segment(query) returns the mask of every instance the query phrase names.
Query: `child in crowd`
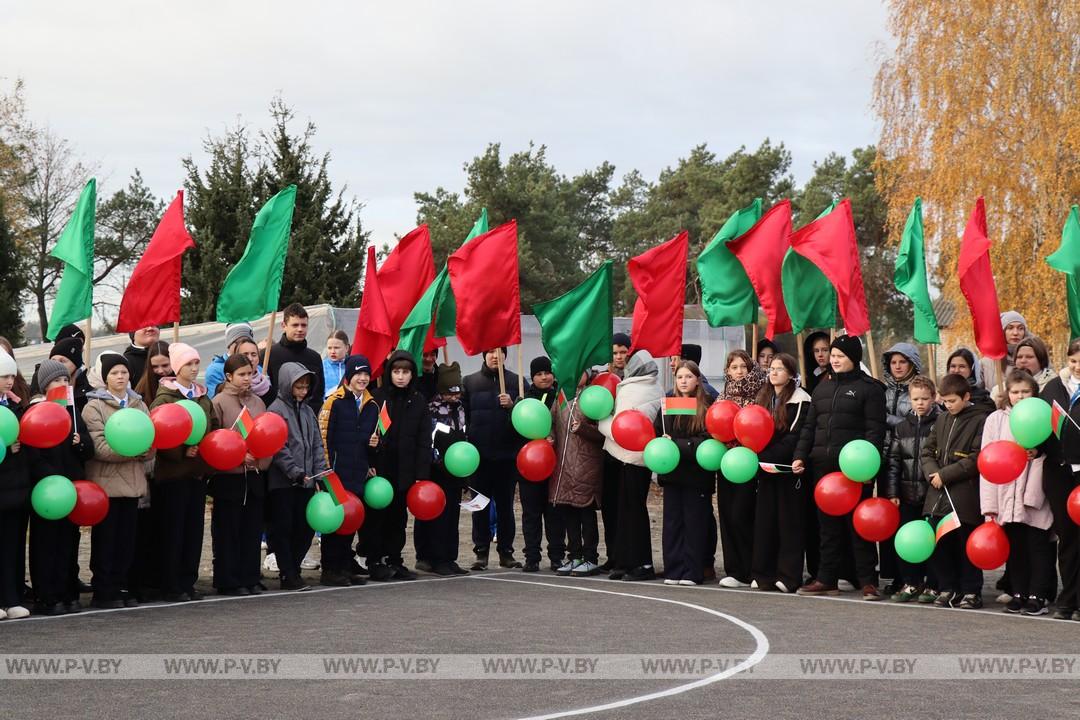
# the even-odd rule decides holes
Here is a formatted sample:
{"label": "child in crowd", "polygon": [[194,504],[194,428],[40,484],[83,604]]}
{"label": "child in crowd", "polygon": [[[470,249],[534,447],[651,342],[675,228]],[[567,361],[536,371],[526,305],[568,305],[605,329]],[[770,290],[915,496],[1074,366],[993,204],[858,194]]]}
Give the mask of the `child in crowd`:
{"label": "child in crowd", "polygon": [[331,333],[326,342],[325,356],[323,360],[323,371],[325,388],[324,399],[334,392],[341,383],[344,374],[345,364],[350,348],[348,336],[343,330],[336,330]]}
{"label": "child in crowd", "polygon": [[[563,564],[566,550],[565,531],[561,516],[548,501],[549,493],[548,478],[539,482],[525,481],[519,484],[519,493],[522,509],[522,530],[524,542],[524,572],[535,572],[539,570],[542,550],[542,539],[547,536],[549,568],[555,573]],[[530,364],[531,383],[524,397],[541,400],[550,411],[561,393],[553,374],[551,360],[544,355],[533,359]]]}
{"label": "child in crowd", "polygon": [[[0,463],[0,619],[21,619],[31,614],[23,605],[26,527],[24,519],[31,488],[31,481],[27,465],[26,456],[19,441],[8,447]],[[19,371],[14,359],[4,351],[0,357],[0,405],[10,411],[18,418],[23,414],[18,401],[11,391]]]}

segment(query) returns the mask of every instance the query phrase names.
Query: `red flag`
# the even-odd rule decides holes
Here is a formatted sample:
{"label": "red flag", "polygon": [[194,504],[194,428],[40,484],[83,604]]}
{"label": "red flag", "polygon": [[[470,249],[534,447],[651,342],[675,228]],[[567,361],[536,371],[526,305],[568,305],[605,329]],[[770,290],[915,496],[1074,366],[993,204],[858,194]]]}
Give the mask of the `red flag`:
{"label": "red flag", "polygon": [[831,212],[801,228],[790,236],[790,245],[795,252],[811,261],[825,275],[836,290],[839,309],[848,335],[863,335],[871,329],[852,214],[850,200],[845,197]]}
{"label": "red flag", "polygon": [[781,272],[784,257],[789,245],[788,239],[792,230],[790,201],[786,199],[775,205],[754,224],[746,233],[727,243],[727,247],[740,261],[753,287],[759,303],[764,310],[768,321],[765,336],[771,339],[777,334],[792,331],[792,326],[783,298]]}
{"label": "red flag", "polygon": [[[399,331],[403,323],[435,277],[435,269],[428,225],[424,224],[402,237],[378,270],[378,283],[392,332],[393,347],[397,346]],[[421,358],[414,358],[418,364]]]}
{"label": "red flag", "polygon": [[628,263],[628,272],[638,297],[634,307],[631,334],[634,350],[645,349],[655,357],[678,357],[681,351],[686,281],[686,269],[689,246],[688,233],[683,231],[672,239],[633,258]]}
{"label": "red flag", "polygon": [[991,267],[984,201],[980,196],[976,202],[963,236],[958,266],[959,283],[971,312],[976,346],[983,356],[993,359],[1004,358],[1007,352],[1007,346],[1001,322],[995,283]]}
{"label": "red flag", "polygon": [[351,353],[366,355],[371,364],[373,377],[379,376],[387,355],[393,350],[395,333],[391,328],[386,306],[381,293],[376,268],[376,255],[374,247],[369,247],[365,275],[365,283]]}
{"label": "red flag", "polygon": [[473,239],[466,243],[449,257],[448,262],[450,281],[457,308],[456,325],[457,337],[467,355],[475,355],[487,350],[521,343],[520,304],[516,220],[511,221]]}
{"label": "red flag", "polygon": [[183,215],[183,193],[181,189],[164,214],[129,280],[121,301],[116,328],[118,332],[130,332],[150,326],[180,321],[180,296],[182,253],[196,245],[186,228]]}

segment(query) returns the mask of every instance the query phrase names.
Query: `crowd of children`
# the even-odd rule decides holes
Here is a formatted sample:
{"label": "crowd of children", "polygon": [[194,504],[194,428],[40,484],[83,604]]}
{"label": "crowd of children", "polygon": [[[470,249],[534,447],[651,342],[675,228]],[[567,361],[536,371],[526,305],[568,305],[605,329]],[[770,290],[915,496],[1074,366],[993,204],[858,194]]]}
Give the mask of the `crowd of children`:
{"label": "crowd of children", "polygon": [[[137,331],[125,353],[103,352],[86,368],[80,331],[65,327],[28,384],[19,373],[8,344],[0,338],[0,404],[18,416],[49,393],[69,386],[73,423],[66,441],[44,451],[13,443],[0,461],[0,619],[78,611],[85,591],[96,608],[118,608],[156,600],[182,602],[202,598],[197,586],[203,549],[207,495],[211,504],[212,587],[221,595],[263,593],[261,544],[264,537],[282,590],[307,590],[301,571],[321,564],[320,584],[338,586],[417,578],[405,562],[408,491],[417,480],[432,479],[448,498],[440,516],[414,522],[415,570],[447,576],[470,572],[458,564],[460,501],[480,492],[494,506],[472,514],[472,571],[487,570],[493,543],[501,566],[536,573],[544,561],[555,574],[641,581],[657,578],[648,505],[653,476],[640,453],[616,443],[611,420],[590,421],[574,399],[565,402],[547,357],[532,360],[528,382],[505,368],[506,348],[487,350],[479,370],[463,378],[458,363],[438,365],[435,352],[418,359],[398,349],[379,362],[350,352],[348,336],[337,330],[328,338],[325,358],[307,345],[307,313],[295,303],[284,310],[281,337],[264,356],[246,323],[227,326],[223,354],[212,359],[199,384],[201,357],[189,344],[162,342],[156,327]],[[623,333],[613,335],[612,361],[581,375],[579,390],[601,372],[615,374],[614,413],[637,409],[679,450],[678,466],[655,477],[662,491],[662,572],[665,584],[694,586],[716,580],[716,551],[723,551],[720,586],[809,595],[858,590],[864,599],[975,609],[983,606],[983,573],[966,557],[966,538],[985,520],[1001,524],[1012,549],[998,587],[1005,612],[1080,620],[1080,529],[1066,514],[1067,497],[1080,479],[1080,340],[1071,342],[1062,372],[1054,373],[1045,343],[1028,333],[1025,318],[1011,311],[1001,315],[1010,353],[1002,365],[980,360],[964,347],[952,352],[939,385],[926,376],[916,347],[900,342],[883,354],[884,381],[867,372],[859,339],[813,332],[804,343],[805,368],[772,341],[728,354],[719,391],[702,375],[700,346],[686,345],[669,369],[680,413],[666,415],[661,365]],[[112,450],[103,431],[110,416],[127,407],[142,412],[188,400],[205,415],[207,432],[276,412],[288,425],[287,443],[272,459],[247,456],[234,469],[212,471],[193,444],[126,458]],[[856,438],[870,442],[884,458],[876,481],[863,484],[861,497],[882,496],[898,507],[901,523],[927,517],[935,526],[955,512],[955,529],[941,533],[929,561],[915,564],[898,557],[890,541],[874,544],[856,532],[851,515],[832,516],[814,506],[814,484],[840,468],[840,450]],[[773,424],[772,437],[758,455],[762,469],[747,483],[735,484],[698,463],[709,406],[720,400],[764,407]],[[981,479],[976,458],[987,443],[1012,439],[1008,418],[1014,405],[1036,395],[1058,403],[1070,416],[1058,433],[1028,452],[1028,464],[1017,480],[1001,486]],[[48,521],[29,510],[34,484],[51,475],[93,481],[109,495],[108,515],[90,531],[90,585],[79,579],[79,529],[66,519]],[[322,535],[319,560],[307,556],[315,538],[304,511],[329,469],[359,498],[374,475],[387,479],[394,492],[386,507],[370,508],[358,533]],[[525,396],[549,407],[557,462],[550,479],[533,483],[520,478],[514,461],[525,440],[513,430],[512,409]],[[443,465],[448,447],[467,438],[479,452],[479,468],[468,478],[455,477]],[[515,497],[520,501],[524,563],[515,558]],[[601,515],[607,556],[600,562]]]}

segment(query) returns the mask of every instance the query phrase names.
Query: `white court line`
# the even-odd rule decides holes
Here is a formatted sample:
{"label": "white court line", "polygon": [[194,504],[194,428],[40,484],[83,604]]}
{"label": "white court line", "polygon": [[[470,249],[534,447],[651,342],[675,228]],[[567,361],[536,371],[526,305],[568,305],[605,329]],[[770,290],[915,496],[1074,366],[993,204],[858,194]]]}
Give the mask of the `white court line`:
{"label": "white court line", "polygon": [[676,605],[699,611],[722,618],[745,630],[755,639],[756,647],[752,654],[733,667],[704,678],[663,690],[594,706],[527,717],[519,720],[547,720],[612,710],[681,694],[728,678],[750,668],[764,660],[769,650],[769,641],[763,632],[755,626],[728,614],[688,602],[632,593],[620,592],[557,583],[510,579],[501,574],[497,576],[474,575],[464,576],[473,579],[541,586],[561,590],[566,589],[634,598]]}

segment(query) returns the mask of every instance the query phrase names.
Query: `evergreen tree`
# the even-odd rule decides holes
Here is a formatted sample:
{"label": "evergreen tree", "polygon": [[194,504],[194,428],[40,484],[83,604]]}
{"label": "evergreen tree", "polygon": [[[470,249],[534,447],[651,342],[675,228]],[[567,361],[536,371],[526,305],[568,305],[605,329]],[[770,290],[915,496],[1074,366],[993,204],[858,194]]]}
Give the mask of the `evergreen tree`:
{"label": "evergreen tree", "polygon": [[0,194],[0,335],[6,337],[16,348],[23,343],[22,299],[27,286],[27,278],[20,261],[20,255],[14,230],[8,219],[7,205],[2,194]]}

